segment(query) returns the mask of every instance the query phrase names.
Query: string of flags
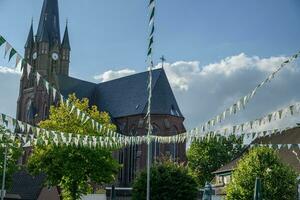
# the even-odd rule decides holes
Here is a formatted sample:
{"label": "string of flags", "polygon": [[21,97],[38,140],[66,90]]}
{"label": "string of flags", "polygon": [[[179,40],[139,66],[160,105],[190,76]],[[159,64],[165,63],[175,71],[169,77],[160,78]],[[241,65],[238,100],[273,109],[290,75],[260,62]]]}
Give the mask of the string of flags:
{"label": "string of flags", "polygon": [[226,128],[222,128],[215,130],[203,131],[200,129],[194,129],[187,134],[189,134],[193,136],[200,137],[204,137],[208,134],[219,135],[225,136],[226,137],[233,134],[236,135],[241,135],[248,131],[254,130],[258,130],[261,127],[271,123],[277,120],[281,120],[285,118],[293,116],[300,113],[300,102],[296,102],[292,104],[284,107],[276,111],[270,113],[262,117],[246,122],[236,125],[231,126]]}
{"label": "string of flags", "polygon": [[227,108],[221,113],[204,123],[200,126],[201,130],[204,131],[208,130],[218,124],[222,122],[230,116],[235,114],[240,111],[244,109],[251,99],[254,97],[258,90],[271,81],[276,76],[278,72],[284,68],[284,67],[298,59],[300,55],[300,51],[291,56],[279,65],[279,67],[273,72],[264,80],[259,84],[251,91],[246,95],[242,97],[237,101],[229,107]]}
{"label": "string of flags", "polygon": [[[166,144],[182,143],[195,140],[200,141],[211,137],[215,137],[219,138],[221,136],[229,137],[231,135],[236,135],[243,138],[243,145],[249,145],[254,139],[275,134],[279,134],[295,127],[288,127],[279,129],[275,129],[259,131],[245,131],[238,134],[229,133],[223,134],[219,131],[211,131],[204,134],[200,134],[196,132],[189,132],[171,136],[159,136],[151,135],[150,137],[144,136],[127,136],[123,135],[107,136],[97,136],[85,134],[85,135],[48,130],[30,125],[26,123],[15,119],[0,112],[0,124],[4,125],[9,129],[18,132],[9,132],[5,133],[7,137],[14,141],[17,138],[19,138],[24,148],[33,145],[47,145],[51,144],[60,145],[84,146],[92,148],[119,148],[130,145],[139,145],[145,143],[152,142]],[[284,116],[293,115],[299,112],[300,105],[298,102],[293,111],[288,112],[287,115],[281,115]]]}

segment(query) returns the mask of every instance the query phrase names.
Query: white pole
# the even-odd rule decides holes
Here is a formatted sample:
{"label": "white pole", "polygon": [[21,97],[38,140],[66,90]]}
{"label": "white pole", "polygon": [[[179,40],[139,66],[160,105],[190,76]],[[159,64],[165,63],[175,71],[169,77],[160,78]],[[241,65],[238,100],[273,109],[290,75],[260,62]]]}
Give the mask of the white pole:
{"label": "white pole", "polygon": [[4,192],[5,186],[5,180],[6,170],[7,154],[7,143],[5,147],[4,157],[3,172],[2,183],[1,196],[1,200],[4,200],[4,196],[5,196]]}
{"label": "white pole", "polygon": [[149,75],[149,83],[148,87],[149,91],[148,104],[148,113],[147,111],[148,117],[148,124],[147,141],[147,146],[148,144],[147,153],[147,200],[150,200],[150,177],[151,159],[151,141],[150,137],[152,132],[151,117],[151,113],[150,115],[151,110],[151,106],[152,88],[152,71],[153,63],[150,64]]}
{"label": "white pole", "polygon": [[148,153],[147,158],[147,200],[150,200],[150,175],[151,161],[150,156],[151,158],[151,143],[149,142],[150,140],[148,139],[148,150],[147,155]]}

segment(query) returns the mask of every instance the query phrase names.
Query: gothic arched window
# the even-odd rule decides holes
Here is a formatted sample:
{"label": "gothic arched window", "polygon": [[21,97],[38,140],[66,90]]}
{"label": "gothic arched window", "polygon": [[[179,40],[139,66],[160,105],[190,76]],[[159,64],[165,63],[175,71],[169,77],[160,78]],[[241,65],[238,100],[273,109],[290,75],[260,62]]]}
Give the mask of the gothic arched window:
{"label": "gothic arched window", "polygon": [[[156,159],[159,157],[160,153],[160,144],[157,142],[153,141],[151,145],[152,151],[152,161],[158,160]],[[152,124],[152,135],[159,135],[160,133],[160,129],[156,124]]]}
{"label": "gothic arched window", "polygon": [[[171,159],[176,160],[176,159],[178,155],[178,151],[176,143],[169,143],[171,144],[167,144],[166,147],[166,153],[168,157],[169,155]],[[171,135],[176,135],[178,132],[178,130],[176,126],[172,126],[171,131],[170,130]]]}
{"label": "gothic arched window", "polygon": [[29,99],[26,104],[26,117],[25,117],[27,122],[31,122],[33,120],[34,116],[34,112],[33,103],[31,99]]}
{"label": "gothic arched window", "polygon": [[[128,181],[129,183],[135,178],[137,170],[137,159],[138,145],[134,144],[133,144],[128,147],[129,152],[128,159]],[[132,136],[136,136],[137,134],[136,127],[134,124],[130,129],[129,135]]]}

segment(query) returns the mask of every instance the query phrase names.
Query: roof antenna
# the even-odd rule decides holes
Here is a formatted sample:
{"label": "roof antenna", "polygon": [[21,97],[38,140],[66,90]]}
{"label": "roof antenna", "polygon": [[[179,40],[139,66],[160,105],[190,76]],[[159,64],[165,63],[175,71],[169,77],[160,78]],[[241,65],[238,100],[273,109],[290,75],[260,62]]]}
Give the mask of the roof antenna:
{"label": "roof antenna", "polygon": [[160,58],[160,59],[162,63],[162,68],[164,68],[164,63],[166,60],[163,54]]}

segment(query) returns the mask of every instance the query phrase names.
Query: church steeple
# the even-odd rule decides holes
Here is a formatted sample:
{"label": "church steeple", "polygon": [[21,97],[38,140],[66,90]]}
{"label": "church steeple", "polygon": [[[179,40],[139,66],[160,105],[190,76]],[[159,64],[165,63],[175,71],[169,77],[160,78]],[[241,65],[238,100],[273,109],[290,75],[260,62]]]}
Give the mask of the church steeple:
{"label": "church steeple", "polygon": [[61,46],[63,48],[69,50],[71,49],[69,40],[68,29],[68,25],[66,22],[66,26],[64,34],[63,39]]}
{"label": "church steeple", "polygon": [[56,43],[60,44],[60,34],[59,19],[59,15],[58,0],[44,0],[39,23],[37,34],[37,40],[40,41],[45,33],[47,33],[49,38],[49,42],[52,43]]}
{"label": "church steeple", "polygon": [[30,31],[29,32],[25,46],[25,48],[32,48],[34,44],[34,40],[33,29],[33,23],[31,23]]}

